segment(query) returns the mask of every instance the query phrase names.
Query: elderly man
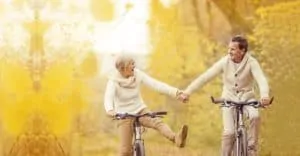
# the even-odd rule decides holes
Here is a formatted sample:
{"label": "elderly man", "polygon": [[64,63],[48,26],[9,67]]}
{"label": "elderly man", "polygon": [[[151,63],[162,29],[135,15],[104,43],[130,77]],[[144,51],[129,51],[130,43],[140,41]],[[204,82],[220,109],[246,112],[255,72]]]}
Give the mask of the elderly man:
{"label": "elderly man", "polygon": [[[205,72],[197,78],[188,86],[184,92],[186,93],[186,99],[188,99],[188,96],[196,90],[202,87],[209,81],[213,79],[217,75],[222,73],[223,87],[222,98],[228,100],[241,101],[245,101],[255,99],[254,85],[255,80],[259,87],[261,99],[261,103],[264,105],[268,105],[270,101],[269,94],[269,88],[268,83],[265,77],[257,60],[249,54],[248,49],[248,45],[247,41],[244,37],[240,36],[236,36],[231,39],[229,45],[228,54],[222,58],[217,62],[210,68]],[[223,126],[224,128],[222,138],[222,156],[227,156],[231,155],[232,150],[234,141],[234,127],[233,108],[222,108],[223,120]],[[248,105],[245,109],[247,113],[250,120],[248,149],[249,155],[255,156],[257,155],[257,151],[258,133],[260,120],[259,115],[258,109]]]}

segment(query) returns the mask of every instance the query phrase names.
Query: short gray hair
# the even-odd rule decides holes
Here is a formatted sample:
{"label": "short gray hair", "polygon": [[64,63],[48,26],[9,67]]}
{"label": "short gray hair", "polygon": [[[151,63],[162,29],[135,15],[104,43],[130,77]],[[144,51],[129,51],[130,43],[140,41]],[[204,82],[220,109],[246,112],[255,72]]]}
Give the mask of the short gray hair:
{"label": "short gray hair", "polygon": [[134,61],[136,60],[132,59],[134,58],[128,55],[120,55],[118,56],[117,57],[115,62],[115,66],[118,71],[124,71],[125,67],[129,65],[128,64],[132,61],[136,62]]}

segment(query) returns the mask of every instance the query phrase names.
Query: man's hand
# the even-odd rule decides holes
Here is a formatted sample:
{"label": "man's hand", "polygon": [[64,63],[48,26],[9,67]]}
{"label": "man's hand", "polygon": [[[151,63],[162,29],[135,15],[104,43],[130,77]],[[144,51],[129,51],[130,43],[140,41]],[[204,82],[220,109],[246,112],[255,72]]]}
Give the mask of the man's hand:
{"label": "man's hand", "polygon": [[270,104],[271,100],[269,97],[262,97],[260,101],[261,103],[261,105],[266,106],[270,105],[271,103]]}
{"label": "man's hand", "polygon": [[107,112],[107,115],[111,117],[114,117],[117,113],[113,110],[111,110]]}

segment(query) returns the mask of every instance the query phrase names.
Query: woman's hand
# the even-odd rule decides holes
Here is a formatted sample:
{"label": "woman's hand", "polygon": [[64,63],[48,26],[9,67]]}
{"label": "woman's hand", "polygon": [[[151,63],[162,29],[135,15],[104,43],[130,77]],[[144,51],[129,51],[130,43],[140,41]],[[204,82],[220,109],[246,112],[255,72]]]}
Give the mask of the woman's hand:
{"label": "woman's hand", "polygon": [[113,110],[111,110],[107,112],[107,115],[111,117],[114,117],[117,113]]}

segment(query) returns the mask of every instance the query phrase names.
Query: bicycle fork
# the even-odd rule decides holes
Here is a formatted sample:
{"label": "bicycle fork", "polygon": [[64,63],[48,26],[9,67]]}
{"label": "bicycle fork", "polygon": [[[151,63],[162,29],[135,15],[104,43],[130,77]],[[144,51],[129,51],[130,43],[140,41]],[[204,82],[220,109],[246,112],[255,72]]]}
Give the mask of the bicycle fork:
{"label": "bicycle fork", "polygon": [[[243,109],[242,107],[238,107],[236,110],[237,119],[236,124],[236,145],[235,143],[236,147],[236,152],[237,156],[239,156],[243,147],[241,147],[242,143],[241,144],[243,138],[242,137],[244,136],[241,136],[246,134],[243,134],[243,129],[244,131],[245,127],[243,120]],[[243,154],[246,154],[248,152],[246,151],[242,151],[245,152],[247,152]]]}

